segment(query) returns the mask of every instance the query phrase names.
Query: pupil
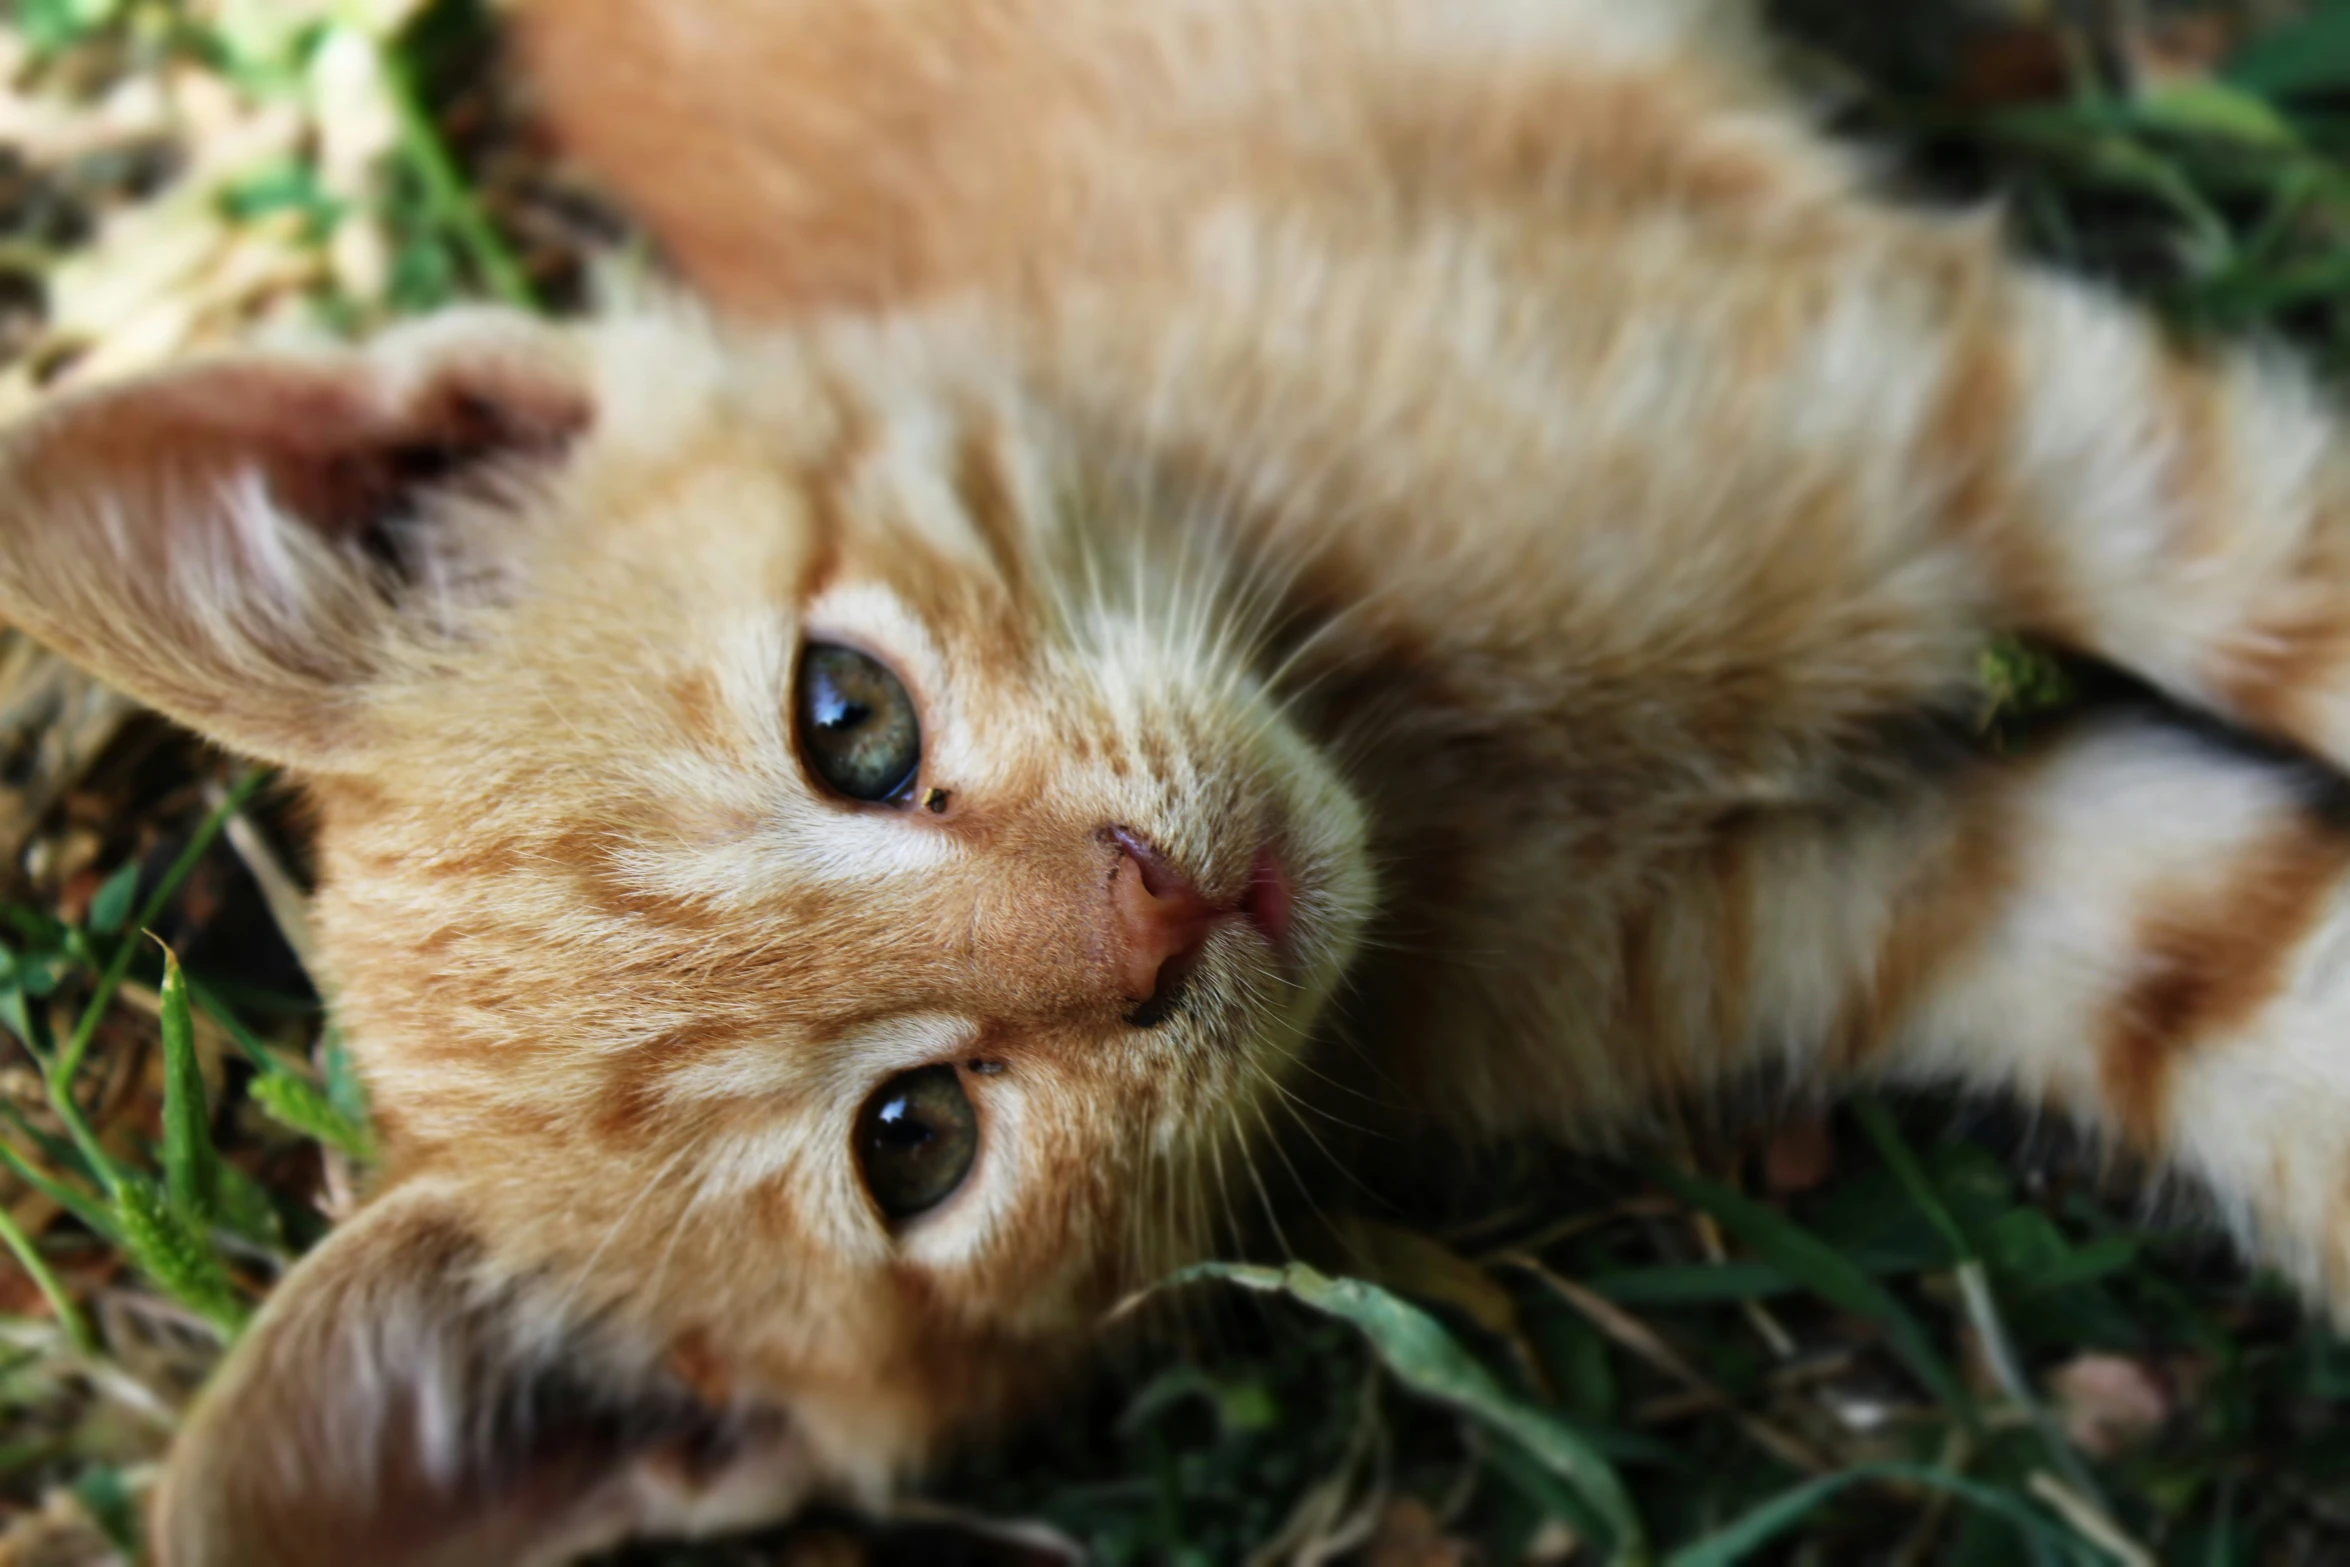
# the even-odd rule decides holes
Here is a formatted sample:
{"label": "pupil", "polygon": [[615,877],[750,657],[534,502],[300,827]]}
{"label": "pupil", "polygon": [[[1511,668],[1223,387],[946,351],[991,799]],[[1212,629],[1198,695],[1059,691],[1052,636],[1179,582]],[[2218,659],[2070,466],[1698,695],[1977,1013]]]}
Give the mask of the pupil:
{"label": "pupil", "polygon": [[855,728],[865,723],[872,715],[872,709],[861,703],[836,698],[832,708],[819,719],[819,727],[828,730],[842,730]]}
{"label": "pupil", "polygon": [[901,1148],[918,1148],[933,1140],[935,1132],[907,1101],[901,1098],[885,1106],[877,1116],[879,1130],[885,1142]]}

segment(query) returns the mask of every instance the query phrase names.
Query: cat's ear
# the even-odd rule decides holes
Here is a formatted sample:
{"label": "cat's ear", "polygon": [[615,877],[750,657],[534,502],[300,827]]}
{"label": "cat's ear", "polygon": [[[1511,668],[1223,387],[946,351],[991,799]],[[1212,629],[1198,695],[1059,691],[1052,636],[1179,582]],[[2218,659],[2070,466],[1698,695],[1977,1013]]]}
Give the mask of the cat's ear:
{"label": "cat's ear", "polygon": [[530,1282],[497,1275],[448,1191],[412,1182],[364,1209],[289,1273],[203,1395],[176,1440],[154,1505],[152,1535],[160,1567],[488,1567],[561,1560],[641,1534],[694,1534],[772,1523],[807,1493],[807,1462],[787,1427],[773,1416],[714,1412],[657,1367],[627,1368],[626,1358],[533,1298]]}
{"label": "cat's ear", "polygon": [[591,390],[576,339],[516,314],[464,311],[395,332],[365,351],[237,355],[58,400],[0,438],[0,615],[119,688],[231,747],[274,761],[327,769],[361,763],[367,689],[419,623],[495,577],[501,508],[519,504],[528,478],[559,459],[594,419]]}

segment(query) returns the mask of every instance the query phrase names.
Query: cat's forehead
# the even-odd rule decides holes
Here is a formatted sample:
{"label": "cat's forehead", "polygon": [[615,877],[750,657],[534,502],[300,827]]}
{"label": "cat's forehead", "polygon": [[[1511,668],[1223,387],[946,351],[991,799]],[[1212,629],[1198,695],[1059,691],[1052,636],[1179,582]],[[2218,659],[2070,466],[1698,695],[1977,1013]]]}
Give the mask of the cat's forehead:
{"label": "cat's forehead", "polygon": [[458,517],[464,571],[506,583],[495,604],[457,616],[461,633],[382,694],[386,717],[411,754],[443,736],[576,737],[600,746],[642,727],[654,705],[713,722],[728,705],[773,706],[794,654],[811,637],[864,647],[925,687],[925,700],[948,706],[984,694],[1011,715],[1052,680],[1038,681],[1037,535],[1055,525],[1049,450],[1011,389],[978,376],[903,362],[858,343],[827,348],[821,335],[723,348],[690,322],[634,321],[585,331],[596,423],[560,471],[546,476],[527,515],[482,526]]}
{"label": "cat's forehead", "polygon": [[1033,532],[1050,521],[1052,443],[1009,381],[943,358],[885,353],[869,334],[813,332],[726,347],[642,329],[595,336],[597,427],[558,489],[560,525],[544,542],[556,567],[641,569],[667,561],[695,599],[715,603],[763,599],[801,610],[830,590],[888,584],[895,604],[868,597],[864,606],[909,629],[991,609],[1026,587]]}

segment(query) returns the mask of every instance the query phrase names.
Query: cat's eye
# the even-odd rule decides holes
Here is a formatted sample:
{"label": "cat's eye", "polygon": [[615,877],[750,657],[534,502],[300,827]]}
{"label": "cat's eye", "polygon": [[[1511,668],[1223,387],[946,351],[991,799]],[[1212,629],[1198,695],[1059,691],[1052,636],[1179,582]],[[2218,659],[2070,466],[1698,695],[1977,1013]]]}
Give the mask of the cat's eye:
{"label": "cat's eye", "polygon": [[881,662],[853,648],[817,643],[805,648],[796,680],[797,731],[807,765],[825,785],[849,799],[866,802],[895,802],[908,796],[921,762],[920,728],[911,697],[897,676]]}
{"label": "cat's eye", "polygon": [[955,1066],[939,1065],[904,1073],[885,1082],[860,1111],[855,1134],[855,1151],[866,1186],[878,1206],[893,1223],[908,1220],[946,1200],[961,1185],[976,1160],[980,1141],[977,1115]]}

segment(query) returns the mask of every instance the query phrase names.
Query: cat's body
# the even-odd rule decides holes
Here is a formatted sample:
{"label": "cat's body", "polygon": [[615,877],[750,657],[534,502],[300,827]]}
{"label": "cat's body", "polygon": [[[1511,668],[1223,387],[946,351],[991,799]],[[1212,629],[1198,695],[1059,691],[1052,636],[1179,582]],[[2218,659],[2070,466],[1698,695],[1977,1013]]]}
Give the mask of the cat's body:
{"label": "cat's body", "polygon": [[[392,1186],[286,1287],[184,1439],[159,1519],[171,1562],[474,1559],[632,1527],[768,1513],[818,1488],[869,1494],[1050,1378],[1109,1304],[1204,1246],[1285,1094],[1334,1076],[1391,1127],[1617,1136],[1675,1097],[1761,1074],[1827,1089],[1861,1075],[2011,1090],[2212,1185],[2253,1246],[2334,1304],[2350,1302],[2350,851],[2321,774],[2142,718],[2089,724],[2020,761],[1935,744],[1998,634],[2045,637],[2336,767],[2350,765],[2350,484],[2333,415],[2288,367],[2177,352],[2117,306],[2004,261],[1984,227],[1886,209],[1762,82],[1748,36],[1708,6],[1561,0],[740,0],[549,0],[527,21],[556,116],[741,332],[640,320],[569,332],[463,318],[355,360],[208,370],[68,406],[14,438],[0,470],[0,611],[208,733],[303,769],[319,808],[327,975],[383,1112]],[[920,710],[919,775],[862,806],[826,792],[793,715],[814,646],[880,658]],[[976,1115],[980,1153],[938,1206],[891,1223],[860,1116],[903,1074],[948,1064]]]}
{"label": "cat's body", "polygon": [[[2120,664],[2185,702],[2340,762],[2350,735],[2323,668],[2344,656],[2342,473],[2330,415],[2286,367],[2188,355],[2086,288],[2015,269],[1986,225],[1889,209],[1759,81],[1733,7],[1427,4],[767,6],[693,25],[621,1],[543,28],[538,56],[568,137],[648,215],[703,293],[754,321],[890,306],[901,319],[973,309],[1089,451],[1146,454],[1196,490],[1243,593],[1269,584],[1292,627],[1299,724],[1339,757],[1368,811],[1386,929],[1354,976],[1377,1075],[1401,1073],[1407,1100],[1470,1130],[1602,1131],[1678,1092],[1765,1065],[1805,1080],[1906,1065],[1895,1034],[1965,1032],[2022,1057],[1960,1072],[2028,1090],[2146,1150],[2165,1146],[2168,1057],[2124,1022],[2193,1034],[2202,1006],[2145,990],[2268,989],[2341,853],[2315,825],[2304,888],[2276,894],[2105,872],[2074,892],[2130,926],[2047,938],[2045,961],[2075,981],[2017,985],[2048,1017],[1910,1018],[1934,966],[1963,958],[2060,852],[2034,840],[2029,769],[1937,767],[1913,720],[1966,712],[1990,635],[2018,631]],[[2107,832],[2185,831],[2113,802]],[[2224,986],[2179,972],[2209,930]],[[757,89],[772,80],[827,83],[805,100]]]}

